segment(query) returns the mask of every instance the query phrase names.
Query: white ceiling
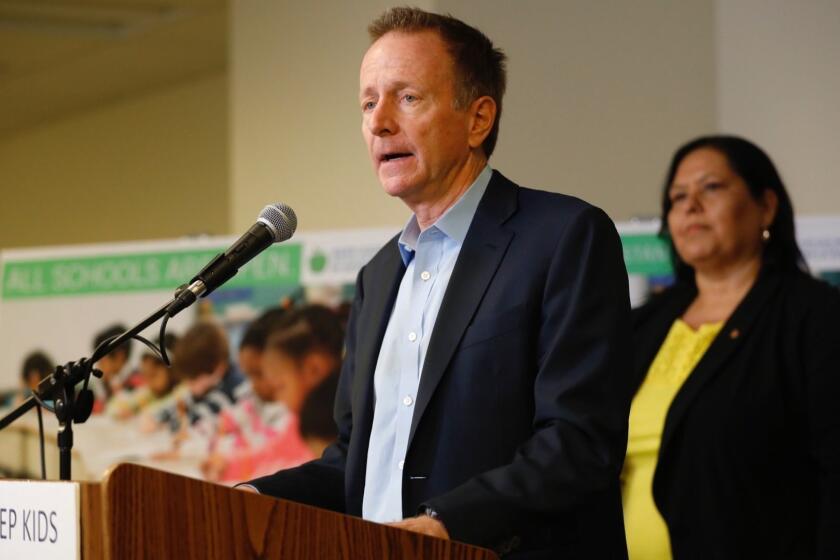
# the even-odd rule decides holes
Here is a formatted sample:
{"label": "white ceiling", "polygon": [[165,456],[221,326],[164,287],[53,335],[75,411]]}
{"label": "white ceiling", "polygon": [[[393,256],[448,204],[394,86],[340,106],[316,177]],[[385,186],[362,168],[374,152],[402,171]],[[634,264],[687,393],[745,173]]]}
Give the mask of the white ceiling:
{"label": "white ceiling", "polygon": [[210,72],[223,71],[227,66],[228,0],[0,0],[0,136],[43,122]]}

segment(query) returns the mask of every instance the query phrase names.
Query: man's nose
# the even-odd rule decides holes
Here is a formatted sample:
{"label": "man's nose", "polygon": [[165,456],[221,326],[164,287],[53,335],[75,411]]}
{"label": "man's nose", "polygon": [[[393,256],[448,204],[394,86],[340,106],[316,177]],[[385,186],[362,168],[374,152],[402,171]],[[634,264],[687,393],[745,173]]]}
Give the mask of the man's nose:
{"label": "man's nose", "polygon": [[368,126],[371,133],[376,136],[383,136],[393,134],[397,131],[397,124],[393,114],[393,108],[389,102],[382,100],[370,112],[368,118]]}

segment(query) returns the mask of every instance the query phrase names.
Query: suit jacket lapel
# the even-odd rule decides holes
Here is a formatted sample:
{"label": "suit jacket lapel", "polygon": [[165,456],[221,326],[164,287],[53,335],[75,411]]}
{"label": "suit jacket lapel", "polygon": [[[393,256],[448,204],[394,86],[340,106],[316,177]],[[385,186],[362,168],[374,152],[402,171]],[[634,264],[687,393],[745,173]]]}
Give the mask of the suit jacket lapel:
{"label": "suit jacket lapel", "polygon": [[[400,256],[396,236],[391,242],[393,248],[381,264],[366,271],[371,280],[365,287],[364,297],[366,301],[363,312],[357,321],[358,337],[355,376],[353,386],[353,411],[361,415],[360,420],[353,420],[361,424],[372,422],[373,404],[372,400],[373,386],[373,378],[381,344],[395,301],[401,279],[406,269]],[[364,433],[370,432],[365,428]]]}
{"label": "suit jacket lapel", "polygon": [[754,325],[767,301],[777,291],[781,279],[770,270],[765,270],[722,328],[720,332],[678,392],[669,409],[664,427],[660,449],[660,456],[673,438],[692,403],[700,393],[702,389],[720,370],[726,362],[739,347]]}
{"label": "suit jacket lapel", "polygon": [[478,207],[463,244],[444,296],[431,337],[422,372],[408,442],[409,448],[421,418],[484,294],[505,254],[513,235],[510,231],[504,229],[500,226],[516,209],[516,186],[495,171],[487,189]]}

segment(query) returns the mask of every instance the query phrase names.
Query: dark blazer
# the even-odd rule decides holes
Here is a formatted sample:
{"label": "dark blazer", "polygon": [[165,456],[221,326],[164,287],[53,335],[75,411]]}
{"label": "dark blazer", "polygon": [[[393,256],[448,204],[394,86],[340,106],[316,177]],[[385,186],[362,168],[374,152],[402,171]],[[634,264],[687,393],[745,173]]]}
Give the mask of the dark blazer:
{"label": "dark blazer", "polygon": [[[630,376],[628,287],[619,236],[604,212],[572,197],[520,188],[495,171],[468,231],[443,300],[424,363],[404,466],[403,492],[404,516],[415,516],[426,504],[436,510],[454,540],[566,558],[626,558],[618,478],[626,446],[626,427],[631,391]],[[367,453],[374,407],[373,375],[381,343],[404,269],[395,237],[359,272],[335,411],[340,437],[319,460],[253,482],[260,491],[356,515],[361,515]]]}
{"label": "dark blazer", "polygon": [[[783,272],[773,265],[766,265],[754,286],[734,312],[675,397],[667,415],[653,486],[655,501],[668,525],[674,559],[781,559],[840,558],[840,292],[800,271]],[[681,315],[697,294],[693,287],[679,284],[634,312],[635,371],[638,388],[674,320]]]}

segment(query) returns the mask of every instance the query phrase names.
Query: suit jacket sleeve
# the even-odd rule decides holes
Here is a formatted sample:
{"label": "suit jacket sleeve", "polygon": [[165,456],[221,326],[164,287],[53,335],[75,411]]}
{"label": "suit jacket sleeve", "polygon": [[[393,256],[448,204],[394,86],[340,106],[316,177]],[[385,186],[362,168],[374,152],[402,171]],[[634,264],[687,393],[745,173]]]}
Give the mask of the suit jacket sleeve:
{"label": "suit jacket sleeve", "polygon": [[534,404],[533,435],[518,448],[510,463],[476,476],[458,487],[423,504],[436,510],[453,539],[476,543],[493,543],[532,514],[572,511],[596,495],[618,487],[618,479],[625,452],[631,388],[629,344],[629,295],[620,239],[610,219],[600,210],[588,206],[571,219],[555,248],[545,278],[538,343],[537,371],[521,371],[521,375],[534,378]]}
{"label": "suit jacket sleeve", "polygon": [[247,482],[262,493],[276,497],[295,501],[339,512],[345,512],[345,473],[347,454],[353,423],[351,404],[351,396],[354,374],[353,370],[357,321],[363,298],[363,268],[358,274],[354,300],[349,319],[345,341],[345,350],[334,409],[334,416],[338,429],[337,441],[326,449],[322,457],[295,468],[280,471],[274,474]]}
{"label": "suit jacket sleeve", "polygon": [[806,325],[801,334],[803,352],[801,357],[804,368],[804,377],[807,389],[807,411],[810,449],[816,465],[820,498],[817,533],[817,558],[840,558],[840,415],[837,410],[840,400],[840,329],[837,324],[840,319],[840,296],[833,290],[816,305],[811,306],[811,316],[806,318]]}

